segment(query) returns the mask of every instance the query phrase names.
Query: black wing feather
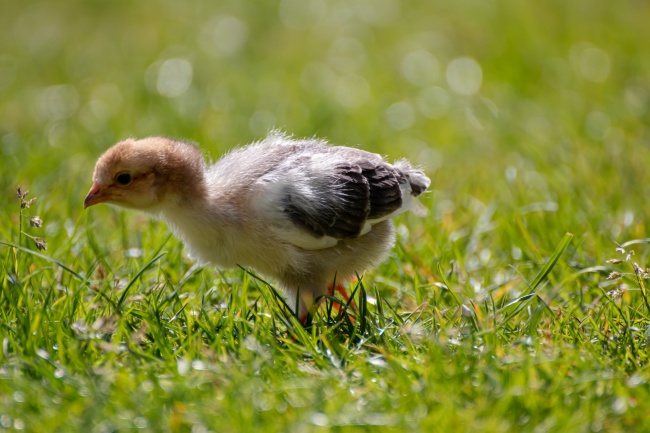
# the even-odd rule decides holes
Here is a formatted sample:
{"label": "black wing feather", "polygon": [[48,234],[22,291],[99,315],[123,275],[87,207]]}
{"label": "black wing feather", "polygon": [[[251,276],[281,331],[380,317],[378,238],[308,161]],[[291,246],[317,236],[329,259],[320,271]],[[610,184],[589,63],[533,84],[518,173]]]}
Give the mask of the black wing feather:
{"label": "black wing feather", "polygon": [[367,219],[376,219],[388,215],[401,207],[402,203],[400,182],[405,182],[404,176],[392,166],[382,162],[365,162],[357,164],[345,162],[334,165],[332,172],[320,179],[315,179],[309,204],[305,205],[306,199],[298,188],[288,186],[283,197],[284,211],[292,222],[316,237],[329,236],[339,239],[350,239],[359,237]]}
{"label": "black wing feather", "polygon": [[372,219],[380,218],[389,214],[400,208],[402,204],[401,190],[399,184],[403,182],[401,174],[391,166],[385,163],[374,164],[364,169],[363,173],[367,180],[370,188],[369,195],[371,208],[368,217]]}

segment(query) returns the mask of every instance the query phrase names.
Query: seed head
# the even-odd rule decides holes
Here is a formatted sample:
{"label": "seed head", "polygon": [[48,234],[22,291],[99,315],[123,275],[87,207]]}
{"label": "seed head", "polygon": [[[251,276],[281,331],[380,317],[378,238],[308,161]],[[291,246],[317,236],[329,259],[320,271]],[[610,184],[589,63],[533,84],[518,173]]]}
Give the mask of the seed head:
{"label": "seed head", "polygon": [[614,280],[622,277],[622,274],[618,272],[614,271],[613,273],[612,271],[606,279],[609,280]]}
{"label": "seed head", "polygon": [[47,248],[47,243],[45,239],[39,237],[35,237],[34,240],[39,251],[40,250],[46,250]]}
{"label": "seed head", "polygon": [[20,186],[18,186],[17,189],[17,195],[21,200],[25,198],[28,195],[29,191],[22,191]]}
{"label": "seed head", "polygon": [[22,199],[21,200],[21,208],[28,208],[32,205],[33,205],[37,198],[33,198],[31,199],[26,201]]}
{"label": "seed head", "polygon": [[29,219],[30,226],[33,227],[41,228],[43,224],[43,222],[39,216],[34,216]]}
{"label": "seed head", "polygon": [[633,263],[633,265],[636,275],[644,279],[648,279],[650,277],[649,276],[644,268],[641,268],[637,263]]}
{"label": "seed head", "polygon": [[614,264],[618,264],[623,263],[623,260],[621,259],[610,259],[605,262],[607,263]]}
{"label": "seed head", "polygon": [[618,288],[607,292],[607,295],[611,297],[613,299],[618,299],[622,298],[623,294],[623,290],[620,288]]}

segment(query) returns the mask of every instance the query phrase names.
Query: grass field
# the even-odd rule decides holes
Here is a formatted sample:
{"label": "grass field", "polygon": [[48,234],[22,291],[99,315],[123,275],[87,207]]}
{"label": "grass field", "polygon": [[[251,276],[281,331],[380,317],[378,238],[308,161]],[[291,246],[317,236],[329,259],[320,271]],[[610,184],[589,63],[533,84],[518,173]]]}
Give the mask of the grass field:
{"label": "grass field", "polygon": [[[0,0],[0,387],[0,431],[45,432],[244,432],[406,431],[439,432],[650,432],[649,358],[650,307],[647,293],[650,136],[650,4],[642,1],[613,2],[594,0],[531,2],[448,0],[425,2],[392,0],[170,1],[109,2],[64,0],[37,3]],[[197,141],[214,158],[233,146],[262,138],[273,127],[301,136],[317,136],[415,162],[423,167],[434,183],[422,202],[429,215],[397,217],[398,243],[390,259],[352,285],[359,307],[351,319],[326,305],[306,330],[282,309],[269,286],[246,271],[196,267],[162,223],[106,206],[82,210],[95,158],[122,137],[158,134]],[[20,202],[15,190],[30,191]]]}

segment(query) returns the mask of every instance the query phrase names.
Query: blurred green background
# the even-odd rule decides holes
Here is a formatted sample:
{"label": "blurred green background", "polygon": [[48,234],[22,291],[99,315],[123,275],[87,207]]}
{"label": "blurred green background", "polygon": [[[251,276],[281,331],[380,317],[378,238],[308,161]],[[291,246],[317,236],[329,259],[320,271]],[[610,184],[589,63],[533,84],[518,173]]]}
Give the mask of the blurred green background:
{"label": "blurred green background", "polygon": [[[613,241],[647,238],[650,144],[650,2],[590,0],[532,2],[480,0],[97,1],[57,0],[39,2],[0,0],[0,242],[19,242],[17,184],[40,198],[25,215],[41,215],[45,227],[24,229],[49,241],[46,254],[100,285],[88,287],[28,251],[3,247],[0,374],[0,408],[35,430],[58,419],[60,431],[69,431],[68,419],[81,431],[114,431],[112,424],[96,424],[98,418],[129,426],[160,423],[172,431],[191,431],[181,420],[197,412],[213,425],[283,431],[304,431],[305,420],[327,429],[327,417],[344,432],[381,412],[400,416],[382,419],[398,431],[420,426],[422,431],[633,431],[648,420],[647,313],[632,270],[604,264],[616,254]],[[392,326],[374,329],[392,343],[354,347],[339,358],[321,345],[336,340],[336,325],[313,337],[314,355],[275,327],[276,314],[240,315],[259,294],[242,271],[198,270],[183,256],[180,242],[167,239],[164,225],[105,206],[82,211],[96,158],[113,143],[128,136],[164,135],[197,141],[213,159],[234,146],[261,139],[273,127],[300,136],[315,136],[408,160],[423,167],[434,183],[421,202],[430,210],[426,218],[405,215],[398,217],[398,245],[390,259],[364,280],[395,308]],[[143,276],[116,331],[85,339],[85,332],[117,318],[96,287],[117,298],[123,281],[135,281],[161,248],[168,254]],[[568,231],[576,234],[571,245],[537,288],[544,302],[522,302],[533,280]],[[279,399],[277,413],[252,404],[261,389]],[[146,325],[154,337],[119,354]],[[633,260],[647,267],[648,247],[639,244]],[[612,270],[629,271],[625,280],[607,280]],[[300,394],[288,407],[280,389]],[[504,304],[511,301],[521,310],[512,316]],[[202,362],[186,377],[192,358]],[[12,424],[0,413],[0,430]],[[34,249],[33,243],[23,235],[22,245]],[[165,295],[165,311],[155,303]],[[195,379],[210,386],[195,388]]]}
{"label": "blurred green background", "polygon": [[643,1],[612,2],[587,0],[534,2],[488,1],[308,0],[256,1],[70,1],[18,2],[0,1],[0,182],[3,207],[19,183],[51,202],[68,204],[59,210],[75,217],[90,181],[93,162],[102,151],[121,138],[156,134],[196,140],[214,157],[233,146],[261,138],[274,126],[296,135],[325,137],[338,144],[357,145],[395,157],[405,156],[426,168],[434,180],[434,188],[447,194],[451,201],[460,193],[469,193],[482,201],[506,206],[513,189],[530,203],[551,202],[578,214],[559,232],[589,228],[592,212],[598,211],[614,238],[626,227],[611,227],[629,211],[638,218],[647,212],[648,110],[650,58],[646,44],[650,37],[650,3]]}

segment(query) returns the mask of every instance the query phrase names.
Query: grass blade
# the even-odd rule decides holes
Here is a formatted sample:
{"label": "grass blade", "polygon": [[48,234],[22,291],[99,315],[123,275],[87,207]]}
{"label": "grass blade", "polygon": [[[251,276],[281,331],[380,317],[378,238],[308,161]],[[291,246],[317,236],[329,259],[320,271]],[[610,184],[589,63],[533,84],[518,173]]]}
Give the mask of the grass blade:
{"label": "grass blade", "polygon": [[[528,306],[532,300],[538,298],[536,290],[541,283],[549,274],[556,265],[561,256],[562,256],[573,238],[573,234],[567,232],[564,237],[554,252],[549,258],[545,264],[535,277],[533,281],[529,285],[528,290],[521,296],[505,305],[496,312],[498,313],[507,312],[505,316],[497,328],[501,328],[520,312]],[[507,310],[514,306],[512,311]]]}

